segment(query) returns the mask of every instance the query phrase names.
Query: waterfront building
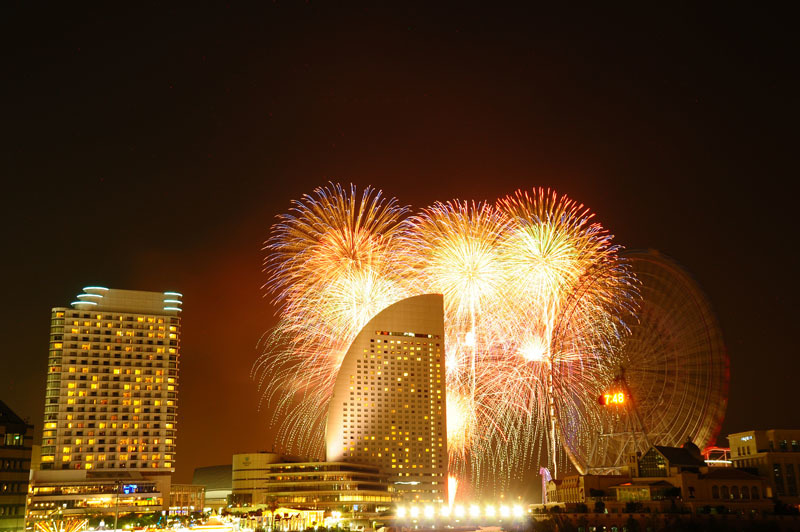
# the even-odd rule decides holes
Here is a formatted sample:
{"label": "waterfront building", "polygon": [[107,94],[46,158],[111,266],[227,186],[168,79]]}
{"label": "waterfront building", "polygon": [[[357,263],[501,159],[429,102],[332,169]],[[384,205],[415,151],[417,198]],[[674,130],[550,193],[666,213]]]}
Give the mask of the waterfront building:
{"label": "waterfront building", "polygon": [[800,430],[790,430],[773,429],[769,430],[754,430],[732,434],[728,436],[731,452],[730,457],[733,467],[756,473],[767,480],[767,497],[775,497],[788,504],[800,506]]}
{"label": "waterfront building", "polygon": [[28,489],[33,433],[33,426],[21,418],[8,407],[4,402],[0,401],[0,532],[17,532],[25,529],[25,508]]}
{"label": "waterfront building", "polygon": [[[103,485],[96,489],[106,495],[109,487],[133,484],[130,477],[145,478],[159,485],[159,497],[163,504],[169,504],[169,476],[174,470],[177,430],[178,386],[182,295],[176,292],[151,292],[111,289],[93,286],[85,288],[69,306],[52,308],[40,470],[32,475],[33,486],[61,487],[57,472],[64,473],[62,481]],[[37,498],[48,490],[33,489],[31,498],[32,508],[45,501]],[[95,506],[102,497],[93,497],[90,505]],[[82,470],[81,480],[74,474]]]}
{"label": "waterfront building", "polygon": [[441,295],[429,294],[405,299],[386,308],[369,321],[354,339],[340,366],[329,408],[326,430],[326,457],[329,462],[344,462],[374,466],[388,473],[396,491],[406,502],[447,502],[447,465],[445,365],[445,351],[443,317],[443,299]]}
{"label": "waterfront building", "polygon": [[113,522],[114,515],[120,515],[130,513],[145,513],[166,510],[169,503],[170,487],[170,477],[162,475],[158,476],[147,476],[138,472],[121,470],[111,475],[75,469],[77,470],[41,470],[34,473],[28,500],[27,517],[30,522],[48,518],[55,512],[64,517],[87,517],[92,515],[103,516],[108,523]]}
{"label": "waterfront building", "polygon": [[203,512],[205,507],[205,487],[201,485],[189,484],[177,484],[173,483],[170,485],[169,502],[169,515],[188,515],[197,512]]}
{"label": "waterfront building", "polygon": [[195,469],[193,475],[192,483],[196,485],[202,485],[205,489],[205,496],[204,509],[210,511],[218,512],[230,503],[232,492],[232,465],[223,465],[200,467]]}
{"label": "waterfront building", "polygon": [[234,454],[232,470],[232,501],[234,505],[260,506],[267,508],[280,506],[304,510],[326,510],[346,512],[379,512],[389,509],[396,498],[388,475],[373,466],[341,462],[310,462],[289,458],[273,452]]}
{"label": "waterfront building", "polygon": [[568,506],[582,503],[590,507],[601,501],[610,513],[620,513],[631,503],[657,512],[674,511],[679,508],[699,515],[724,506],[728,512],[744,514],[761,514],[772,509],[772,504],[766,496],[766,484],[764,479],[748,472],[728,467],[709,466],[703,459],[699,449],[688,440],[682,447],[653,446],[640,456],[632,456],[627,462],[626,475],[574,475],[558,481],[552,480],[548,483],[548,502]]}
{"label": "waterfront building", "polygon": [[107,289],[102,287],[86,287],[69,308],[59,307],[52,309],[41,469],[118,469],[172,472],[176,445],[178,376],[180,341],[180,294]]}
{"label": "waterfront building", "polygon": [[577,474],[567,476],[562,479],[554,479],[547,482],[547,501],[562,503],[585,503],[589,501],[602,500],[602,498],[613,496],[609,488],[622,482],[630,480],[629,477],[618,475],[582,475]]}

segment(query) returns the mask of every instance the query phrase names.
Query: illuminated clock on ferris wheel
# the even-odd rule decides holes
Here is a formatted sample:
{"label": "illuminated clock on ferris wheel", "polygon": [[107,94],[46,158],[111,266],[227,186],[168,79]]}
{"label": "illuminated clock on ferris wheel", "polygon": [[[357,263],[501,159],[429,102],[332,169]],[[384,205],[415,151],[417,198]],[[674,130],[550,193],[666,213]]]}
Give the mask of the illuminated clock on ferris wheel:
{"label": "illuminated clock on ferris wheel", "polygon": [[[672,260],[655,251],[638,251],[623,254],[639,280],[642,299],[637,322],[630,327],[631,334],[603,368],[604,376],[597,380],[597,393],[581,401],[574,411],[559,412],[562,444],[576,469],[582,473],[618,471],[632,453],[644,452],[652,445],[679,446],[689,438],[701,449],[714,442],[724,415],[727,401],[729,363],[718,324],[707,299],[691,276]],[[569,430],[577,418],[585,430]]]}

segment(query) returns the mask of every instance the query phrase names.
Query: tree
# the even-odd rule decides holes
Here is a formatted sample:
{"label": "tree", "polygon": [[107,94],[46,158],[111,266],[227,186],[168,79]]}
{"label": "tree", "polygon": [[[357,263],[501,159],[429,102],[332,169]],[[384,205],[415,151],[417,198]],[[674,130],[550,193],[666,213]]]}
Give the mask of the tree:
{"label": "tree", "polygon": [[626,522],[626,528],[627,532],[638,532],[640,529],[639,522],[632,516],[630,516]]}
{"label": "tree", "polygon": [[270,512],[270,527],[273,531],[275,527],[275,512],[280,506],[280,505],[276,497],[271,496],[266,498],[265,502]]}
{"label": "tree", "polygon": [[643,507],[641,503],[636,501],[630,501],[626,503],[624,510],[625,513],[641,513]]}

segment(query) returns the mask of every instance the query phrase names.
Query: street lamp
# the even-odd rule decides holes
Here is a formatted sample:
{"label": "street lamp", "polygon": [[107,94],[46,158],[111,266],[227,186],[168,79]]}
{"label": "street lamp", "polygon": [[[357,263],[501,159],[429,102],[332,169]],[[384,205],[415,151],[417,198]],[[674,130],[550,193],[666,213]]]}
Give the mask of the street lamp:
{"label": "street lamp", "polygon": [[119,492],[121,485],[121,481],[115,481],[115,507],[114,530],[118,530],[118,525],[119,503]]}

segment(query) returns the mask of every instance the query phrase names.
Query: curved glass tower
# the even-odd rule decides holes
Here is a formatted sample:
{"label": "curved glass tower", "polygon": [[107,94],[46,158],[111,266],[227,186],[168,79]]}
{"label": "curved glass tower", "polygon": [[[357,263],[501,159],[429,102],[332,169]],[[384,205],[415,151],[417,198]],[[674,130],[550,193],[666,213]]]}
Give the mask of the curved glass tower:
{"label": "curved glass tower", "polygon": [[447,502],[447,469],[445,356],[442,295],[426,294],[405,299],[386,308],[368,322],[352,343],[341,364],[330,403],[326,431],[327,460],[366,464],[379,467],[389,474],[396,491],[408,502]]}

